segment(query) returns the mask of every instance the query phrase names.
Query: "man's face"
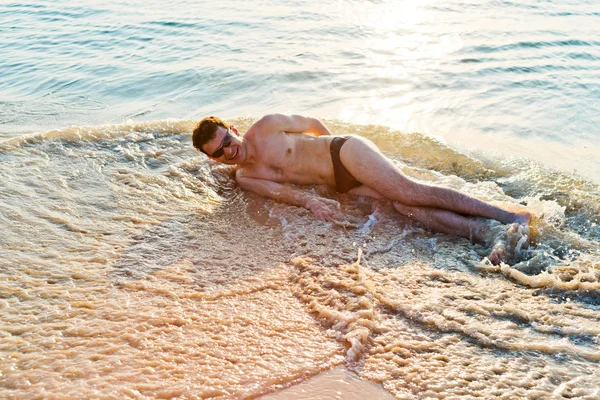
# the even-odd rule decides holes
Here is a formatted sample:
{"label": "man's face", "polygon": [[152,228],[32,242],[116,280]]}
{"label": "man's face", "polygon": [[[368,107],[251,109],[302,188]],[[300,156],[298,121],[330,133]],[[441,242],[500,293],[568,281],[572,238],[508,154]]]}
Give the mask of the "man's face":
{"label": "man's face", "polygon": [[210,158],[216,161],[228,164],[238,164],[244,161],[245,157],[245,153],[242,145],[242,141],[237,130],[232,125],[229,129],[219,126],[213,139],[203,145],[203,150],[208,154]]}

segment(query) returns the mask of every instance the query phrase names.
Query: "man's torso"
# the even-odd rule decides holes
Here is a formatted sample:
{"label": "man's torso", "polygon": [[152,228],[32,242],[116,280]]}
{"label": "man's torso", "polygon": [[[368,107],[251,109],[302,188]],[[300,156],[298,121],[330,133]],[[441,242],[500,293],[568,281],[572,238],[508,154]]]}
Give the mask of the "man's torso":
{"label": "man's torso", "polygon": [[263,179],[281,183],[289,183],[302,185],[315,184],[326,184],[334,186],[335,182],[332,163],[329,148],[333,136],[321,136],[317,137],[307,134],[276,132],[253,131],[248,133],[254,152],[253,163],[239,166],[241,172],[245,177]]}

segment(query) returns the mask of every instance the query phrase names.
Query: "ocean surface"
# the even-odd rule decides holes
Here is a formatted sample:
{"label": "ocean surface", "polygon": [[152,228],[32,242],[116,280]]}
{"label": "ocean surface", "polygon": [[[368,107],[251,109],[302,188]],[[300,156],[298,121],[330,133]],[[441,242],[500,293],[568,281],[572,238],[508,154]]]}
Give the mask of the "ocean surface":
{"label": "ocean surface", "polygon": [[[365,397],[409,399],[432,398],[600,398],[600,6],[597,1],[308,1],[54,1],[0,2],[0,398],[108,398],[297,399],[310,384],[346,386]],[[484,200],[528,207],[534,214],[531,243],[511,265],[492,266],[486,258],[490,249],[465,239],[433,233],[396,213],[387,202],[336,194],[321,187],[307,188],[339,201],[348,220],[342,226],[317,220],[306,210],[268,200],[237,188],[230,167],[217,165],[192,149],[190,133],[197,119],[217,114],[244,131],[265,113],[295,113],[321,118],[334,134],[356,134],[372,140],[402,171],[416,180],[451,187]],[[320,391],[320,400],[353,398],[333,389]]]}

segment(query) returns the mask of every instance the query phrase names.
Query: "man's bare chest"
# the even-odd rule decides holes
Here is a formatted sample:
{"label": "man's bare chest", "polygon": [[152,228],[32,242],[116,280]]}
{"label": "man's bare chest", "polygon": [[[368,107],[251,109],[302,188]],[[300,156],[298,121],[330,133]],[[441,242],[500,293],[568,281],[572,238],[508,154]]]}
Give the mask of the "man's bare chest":
{"label": "man's bare chest", "polygon": [[242,171],[244,176],[260,179],[264,179],[279,182],[288,182],[296,174],[298,166],[292,159],[292,157],[287,157],[280,155],[272,156],[257,159],[252,165],[243,167]]}
{"label": "man's bare chest", "polygon": [[252,165],[245,166],[243,172],[244,176],[282,183],[307,184],[323,184],[332,182],[332,166],[326,144],[311,138],[307,140],[299,140],[288,142],[282,142],[277,146],[268,146],[258,153]]}

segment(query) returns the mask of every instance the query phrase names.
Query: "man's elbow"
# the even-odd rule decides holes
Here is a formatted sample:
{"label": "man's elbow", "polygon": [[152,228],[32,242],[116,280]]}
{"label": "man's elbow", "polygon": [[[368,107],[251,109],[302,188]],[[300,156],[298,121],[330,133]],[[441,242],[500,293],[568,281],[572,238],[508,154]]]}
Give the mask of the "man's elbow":
{"label": "man's elbow", "polygon": [[238,186],[243,189],[246,190],[252,190],[252,186],[251,182],[252,181],[247,178],[244,177],[242,171],[238,169],[235,174],[235,180]]}
{"label": "man's elbow", "polygon": [[313,118],[312,120],[311,118],[312,131],[318,136],[322,136],[331,135],[331,133],[322,121]]}

